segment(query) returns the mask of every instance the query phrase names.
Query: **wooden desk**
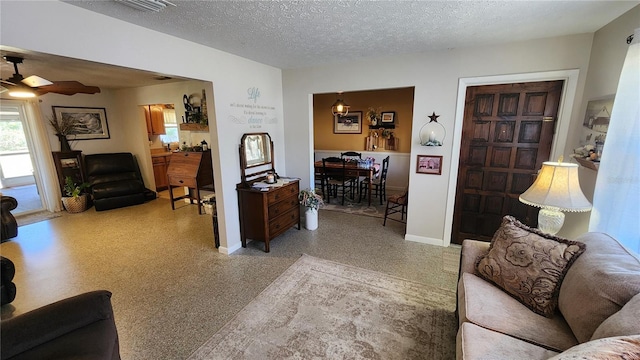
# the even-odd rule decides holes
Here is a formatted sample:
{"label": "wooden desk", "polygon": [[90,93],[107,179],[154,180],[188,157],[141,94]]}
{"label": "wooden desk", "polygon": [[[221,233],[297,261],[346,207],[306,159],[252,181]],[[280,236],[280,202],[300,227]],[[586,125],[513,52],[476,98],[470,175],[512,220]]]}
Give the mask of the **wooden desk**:
{"label": "wooden desk", "polygon": [[[359,176],[364,176],[368,177],[369,181],[368,192],[368,206],[371,206],[371,199],[372,185],[375,172],[375,166],[373,165],[366,167],[360,165],[356,162],[348,162],[345,167],[347,168],[347,175],[356,177]],[[323,161],[316,161],[314,164],[315,171],[318,172],[318,171],[322,172],[323,166]],[[342,163],[327,163],[327,168],[342,168]]]}
{"label": "wooden desk", "polygon": [[[205,188],[213,191],[214,187],[211,154],[210,150],[202,152],[178,152],[172,154],[167,172],[168,183],[172,209],[175,210],[175,206],[174,202],[183,199],[189,199],[189,203],[197,202],[198,208],[198,213],[202,214],[200,193],[200,189]],[[188,194],[173,198],[173,187],[188,187]]]}

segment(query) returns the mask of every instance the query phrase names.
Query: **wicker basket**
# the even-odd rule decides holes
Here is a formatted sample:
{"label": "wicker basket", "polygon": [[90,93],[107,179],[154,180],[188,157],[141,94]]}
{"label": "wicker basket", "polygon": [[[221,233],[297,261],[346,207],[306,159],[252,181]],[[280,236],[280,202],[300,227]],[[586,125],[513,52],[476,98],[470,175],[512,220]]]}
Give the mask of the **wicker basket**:
{"label": "wicker basket", "polygon": [[69,213],[79,213],[87,210],[88,200],[88,194],[83,194],[76,197],[62,197],[62,201],[65,208]]}

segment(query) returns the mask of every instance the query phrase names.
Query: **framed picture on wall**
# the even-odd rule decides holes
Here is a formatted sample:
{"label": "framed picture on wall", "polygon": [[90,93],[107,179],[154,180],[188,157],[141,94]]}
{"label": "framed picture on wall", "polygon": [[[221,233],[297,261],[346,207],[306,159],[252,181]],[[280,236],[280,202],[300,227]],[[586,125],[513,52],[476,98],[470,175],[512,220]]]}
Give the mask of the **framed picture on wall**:
{"label": "framed picture on wall", "polygon": [[334,134],[362,134],[362,111],[353,111],[344,116],[334,115]]}
{"label": "framed picture on wall", "polygon": [[442,169],[442,162],[443,156],[417,155],[417,173],[424,174],[430,174],[441,175]]}
{"label": "framed picture on wall", "polygon": [[110,139],[105,107],[104,108],[70,107],[52,106],[54,115],[57,120],[73,120],[77,123],[76,128],[70,135],[73,136],[69,139],[72,140]]}
{"label": "framed picture on wall", "polygon": [[394,111],[390,111],[388,112],[382,112],[381,115],[381,122],[384,124],[394,124],[395,122],[395,113]]}

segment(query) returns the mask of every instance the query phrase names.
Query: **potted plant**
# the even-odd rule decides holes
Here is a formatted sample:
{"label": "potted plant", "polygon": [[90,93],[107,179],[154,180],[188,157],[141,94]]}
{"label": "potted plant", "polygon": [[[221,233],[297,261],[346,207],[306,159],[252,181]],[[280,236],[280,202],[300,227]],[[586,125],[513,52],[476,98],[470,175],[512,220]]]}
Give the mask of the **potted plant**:
{"label": "potted plant", "polygon": [[318,227],[318,208],[324,204],[322,197],[315,192],[316,191],[311,189],[308,189],[300,191],[299,196],[299,201],[301,205],[305,207],[305,228],[309,230],[316,230]]}
{"label": "potted plant", "polygon": [[81,192],[90,185],[87,183],[78,184],[74,182],[71,176],[66,176],[65,180],[64,191],[64,195],[67,195],[62,197],[62,201],[65,208],[69,213],[77,213],[85,211],[88,207],[88,194]]}
{"label": "potted plant", "polygon": [[49,122],[60,142],[61,149],[59,150],[62,152],[70,152],[71,150],[67,137],[67,135],[73,134],[77,127],[79,123],[75,118],[69,117],[64,117],[61,119],[57,119],[54,117],[49,118]]}

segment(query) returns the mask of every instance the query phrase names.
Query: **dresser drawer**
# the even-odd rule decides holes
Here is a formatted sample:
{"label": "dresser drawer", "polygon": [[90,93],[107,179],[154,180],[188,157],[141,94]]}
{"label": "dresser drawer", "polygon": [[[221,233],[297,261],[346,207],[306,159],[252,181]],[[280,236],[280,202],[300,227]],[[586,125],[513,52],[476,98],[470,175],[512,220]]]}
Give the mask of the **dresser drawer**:
{"label": "dresser drawer", "polygon": [[178,186],[183,186],[193,188],[197,187],[196,186],[196,179],[193,177],[186,177],[180,176],[170,175],[168,176],[169,180],[169,185]]}
{"label": "dresser drawer", "polygon": [[293,225],[298,223],[298,219],[299,213],[296,209],[291,209],[290,211],[270,220],[269,225],[269,233],[271,237],[279,234],[285,231]]}
{"label": "dresser drawer", "polygon": [[273,191],[271,191],[267,194],[268,204],[269,206],[285,199],[295,194],[297,197],[298,193],[298,186],[296,181],[296,183],[284,186]]}
{"label": "dresser drawer", "polygon": [[288,198],[269,206],[268,213],[270,218],[274,218],[294,208],[299,205],[297,197],[292,195]]}

